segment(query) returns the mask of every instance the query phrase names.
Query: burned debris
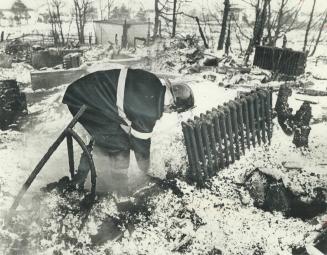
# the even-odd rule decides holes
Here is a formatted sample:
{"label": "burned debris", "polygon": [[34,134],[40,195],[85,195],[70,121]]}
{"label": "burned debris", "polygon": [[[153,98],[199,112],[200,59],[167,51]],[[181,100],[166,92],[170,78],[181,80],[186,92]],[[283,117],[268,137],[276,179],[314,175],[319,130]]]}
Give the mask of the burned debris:
{"label": "burned debris", "polygon": [[285,186],[282,179],[275,176],[259,169],[256,169],[246,176],[244,183],[245,187],[249,192],[254,201],[254,206],[263,210],[272,212],[277,211],[283,213],[287,217],[301,218],[303,220],[309,220],[326,212],[327,210],[327,202],[326,198],[327,190],[317,189],[314,192],[315,196],[311,199],[307,200],[296,194],[289,188]]}
{"label": "burned debris", "polygon": [[295,51],[291,49],[280,48],[274,47],[261,46],[257,46],[256,48],[253,65],[259,67],[263,69],[270,70],[276,73],[284,74],[290,76],[298,76],[304,73],[305,71],[306,60],[306,56],[305,52]]}
{"label": "burned debris", "polygon": [[293,109],[289,107],[288,100],[292,93],[291,88],[286,85],[281,85],[279,89],[278,96],[276,103],[275,109],[277,113],[278,121],[284,132],[288,135],[294,135],[293,143],[297,147],[308,147],[308,140],[311,128],[310,127],[310,121],[312,117],[312,112],[311,107],[309,102],[305,101],[301,106],[299,110],[293,116]]}
{"label": "burned debris", "polygon": [[16,80],[1,80],[0,83],[0,130],[4,130],[15,127],[16,123],[19,119],[21,117],[27,114],[27,106],[26,97],[24,93],[20,92],[20,89],[17,84]]}

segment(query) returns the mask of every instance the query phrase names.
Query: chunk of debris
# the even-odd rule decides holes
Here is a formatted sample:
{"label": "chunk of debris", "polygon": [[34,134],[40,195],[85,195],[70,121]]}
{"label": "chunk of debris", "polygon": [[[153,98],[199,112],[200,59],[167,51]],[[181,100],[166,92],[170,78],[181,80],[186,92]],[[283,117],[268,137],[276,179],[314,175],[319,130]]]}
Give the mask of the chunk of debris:
{"label": "chunk of debris", "polygon": [[310,127],[310,123],[312,116],[312,110],[309,102],[305,101],[304,102],[294,116],[292,113],[293,109],[288,105],[288,99],[292,94],[292,90],[286,85],[281,85],[279,89],[278,97],[276,103],[275,109],[277,113],[278,121],[281,127],[285,134],[290,135],[294,135],[293,142],[296,147],[308,147],[308,140],[311,128]]}
{"label": "chunk of debris", "polygon": [[222,251],[216,248],[214,248],[208,252],[207,255],[222,255],[223,254]]}
{"label": "chunk of debris", "polygon": [[206,57],[203,62],[203,65],[206,66],[218,66],[219,60],[217,57]]}
{"label": "chunk of debris", "polygon": [[254,200],[254,206],[262,209],[268,211],[279,211],[285,214],[289,214],[291,207],[289,199],[286,197],[288,196],[287,191],[283,183],[280,179],[277,179],[273,176],[265,173],[261,171],[257,167],[247,178],[245,184],[251,196]]}
{"label": "chunk of debris", "polygon": [[327,91],[323,91],[311,89],[303,89],[302,91],[298,92],[298,94],[302,94],[312,96],[327,96]]}
{"label": "chunk of debris", "polygon": [[3,68],[10,68],[12,67],[13,57],[9,55],[1,53],[0,56],[0,67]]}
{"label": "chunk of debris", "polygon": [[269,212],[278,211],[283,213],[285,217],[295,217],[304,220],[313,218],[327,211],[326,191],[322,188],[318,188],[314,190],[315,194],[314,198],[303,201],[300,196],[294,194],[294,192],[289,188],[285,186],[281,178],[266,173],[257,168],[251,173],[247,177],[244,183],[247,190],[249,191],[250,195],[254,200],[254,206]]}
{"label": "chunk of debris", "polygon": [[295,127],[294,133],[293,144],[297,147],[308,147],[308,139],[311,129],[309,125],[310,121],[312,117],[312,112],[310,104],[308,102],[304,102],[301,106],[299,110],[298,110],[293,118],[294,127]]}
{"label": "chunk of debris", "polygon": [[2,80],[0,83],[0,129],[5,130],[11,127],[11,125],[15,123],[23,115],[27,114],[27,108],[26,97],[24,93],[21,93],[16,80]]}

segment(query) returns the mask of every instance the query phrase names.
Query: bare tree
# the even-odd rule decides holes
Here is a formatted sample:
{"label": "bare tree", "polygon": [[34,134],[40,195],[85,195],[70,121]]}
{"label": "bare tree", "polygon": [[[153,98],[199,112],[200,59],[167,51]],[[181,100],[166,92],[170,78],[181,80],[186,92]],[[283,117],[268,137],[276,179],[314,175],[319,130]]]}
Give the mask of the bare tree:
{"label": "bare tree", "polygon": [[157,37],[159,28],[160,18],[159,20],[160,16],[160,13],[161,11],[159,7],[159,0],[155,0],[154,3],[155,7],[154,5],[155,14],[154,21],[154,25],[153,36],[154,38]]}
{"label": "bare tree", "polygon": [[228,55],[229,55],[229,53],[231,45],[231,20],[229,20],[228,30],[227,32],[227,36],[225,44],[225,54]]}
{"label": "bare tree", "polygon": [[303,24],[302,23],[298,24],[297,19],[300,11],[302,7],[303,2],[295,6],[289,7],[289,0],[281,0],[280,4],[275,14],[271,7],[271,2],[269,2],[268,9],[268,15],[267,22],[266,26],[267,32],[268,45],[272,46],[276,46],[276,41],[280,38],[285,34],[295,29],[302,28]]}
{"label": "bare tree", "polygon": [[312,22],[315,9],[316,1],[317,0],[313,0],[312,10],[311,11],[309,19],[306,30],[304,41],[303,51],[305,52],[307,47],[308,39],[310,31],[312,27]]}
{"label": "bare tree", "polygon": [[181,10],[184,5],[192,1],[190,0],[165,0],[165,2],[160,2],[162,1],[158,0],[159,1],[154,3],[157,4],[155,3],[159,4],[157,10],[155,5],[156,16],[158,12],[159,16],[165,20],[168,26],[170,25],[171,23],[172,27],[171,37],[175,37],[178,20],[178,16],[179,16],[184,13]]}
{"label": "bare tree", "polygon": [[94,7],[92,5],[92,1],[90,0],[73,0],[74,2],[74,12],[77,29],[79,40],[80,43],[85,43],[85,38],[84,31],[87,20],[91,15],[94,11]]}
{"label": "bare tree", "polygon": [[115,4],[115,0],[107,0],[107,6],[106,4],[107,11],[107,13],[108,21],[111,15],[111,11],[113,7]]}
{"label": "bare tree", "polygon": [[60,34],[62,44],[66,43],[65,42],[65,40],[63,30],[63,24],[61,16],[62,10],[64,6],[64,2],[61,0],[51,0],[51,5],[53,9],[53,15],[52,15],[57,26]]}
{"label": "bare tree", "polygon": [[190,15],[185,13],[181,13],[184,15],[190,18],[195,19],[196,22],[198,26],[199,32],[204,44],[205,48],[207,48],[208,50],[209,47],[205,36],[201,26],[199,17],[197,16]]}
{"label": "bare tree", "polygon": [[229,0],[225,0],[224,3],[224,10],[222,23],[220,37],[219,35],[218,48],[216,49],[221,50],[222,50],[224,46],[225,36],[227,28],[227,23],[229,15],[230,9],[230,2]]}
{"label": "bare tree", "polygon": [[321,24],[318,34],[314,47],[310,55],[311,56],[313,56],[315,53],[317,48],[320,41],[321,35],[326,23],[327,23],[327,9],[324,14],[324,18]]}
{"label": "bare tree", "polygon": [[267,17],[267,12],[269,4],[271,0],[256,0],[256,2],[248,2],[251,6],[255,8],[255,22],[253,28],[253,34],[251,39],[250,39],[248,47],[245,54],[244,62],[247,63],[251,54],[252,54],[254,45],[255,46],[260,45],[263,35],[264,29],[266,25]]}

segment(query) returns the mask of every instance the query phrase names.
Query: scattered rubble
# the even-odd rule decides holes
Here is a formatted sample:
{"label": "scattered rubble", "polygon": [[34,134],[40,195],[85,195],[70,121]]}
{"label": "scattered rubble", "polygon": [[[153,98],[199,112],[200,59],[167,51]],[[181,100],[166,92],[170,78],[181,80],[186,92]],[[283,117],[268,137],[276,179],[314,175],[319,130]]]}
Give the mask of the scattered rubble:
{"label": "scattered rubble", "polygon": [[21,93],[16,81],[14,80],[2,80],[0,83],[0,129],[5,130],[9,128],[12,128],[15,123],[18,119],[20,117],[27,114],[27,106],[25,94]]}
{"label": "scattered rubble", "polygon": [[319,189],[315,189],[315,197],[311,199],[305,199],[294,194],[292,190],[285,186],[282,179],[266,173],[270,171],[261,171],[260,169],[256,169],[248,175],[245,181],[245,186],[249,191],[251,196],[254,200],[254,206],[270,212],[277,211],[281,212],[287,217],[297,217],[303,219],[303,220],[310,219],[319,215],[327,212],[327,190]]}
{"label": "scattered rubble", "polygon": [[293,144],[294,143],[296,147],[308,147],[308,138],[311,130],[310,125],[310,121],[312,117],[312,112],[310,104],[308,101],[305,101],[295,115],[292,114],[293,110],[288,103],[288,99],[292,94],[292,90],[286,85],[281,85],[279,90],[278,97],[276,103],[275,109],[277,113],[278,121],[284,132],[289,136],[294,134]]}

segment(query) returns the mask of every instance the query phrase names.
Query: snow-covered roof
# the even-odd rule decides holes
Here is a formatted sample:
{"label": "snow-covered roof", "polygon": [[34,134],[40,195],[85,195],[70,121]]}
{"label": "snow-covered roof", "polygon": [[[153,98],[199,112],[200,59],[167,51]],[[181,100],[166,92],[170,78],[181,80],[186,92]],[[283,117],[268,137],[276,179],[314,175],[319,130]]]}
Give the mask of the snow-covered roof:
{"label": "snow-covered roof", "polygon": [[[93,21],[96,23],[109,24],[120,25],[124,25],[125,21],[123,20],[119,20],[113,19],[115,20],[99,20]],[[150,23],[147,21],[128,20],[126,20],[126,23],[130,25],[146,25]]]}

